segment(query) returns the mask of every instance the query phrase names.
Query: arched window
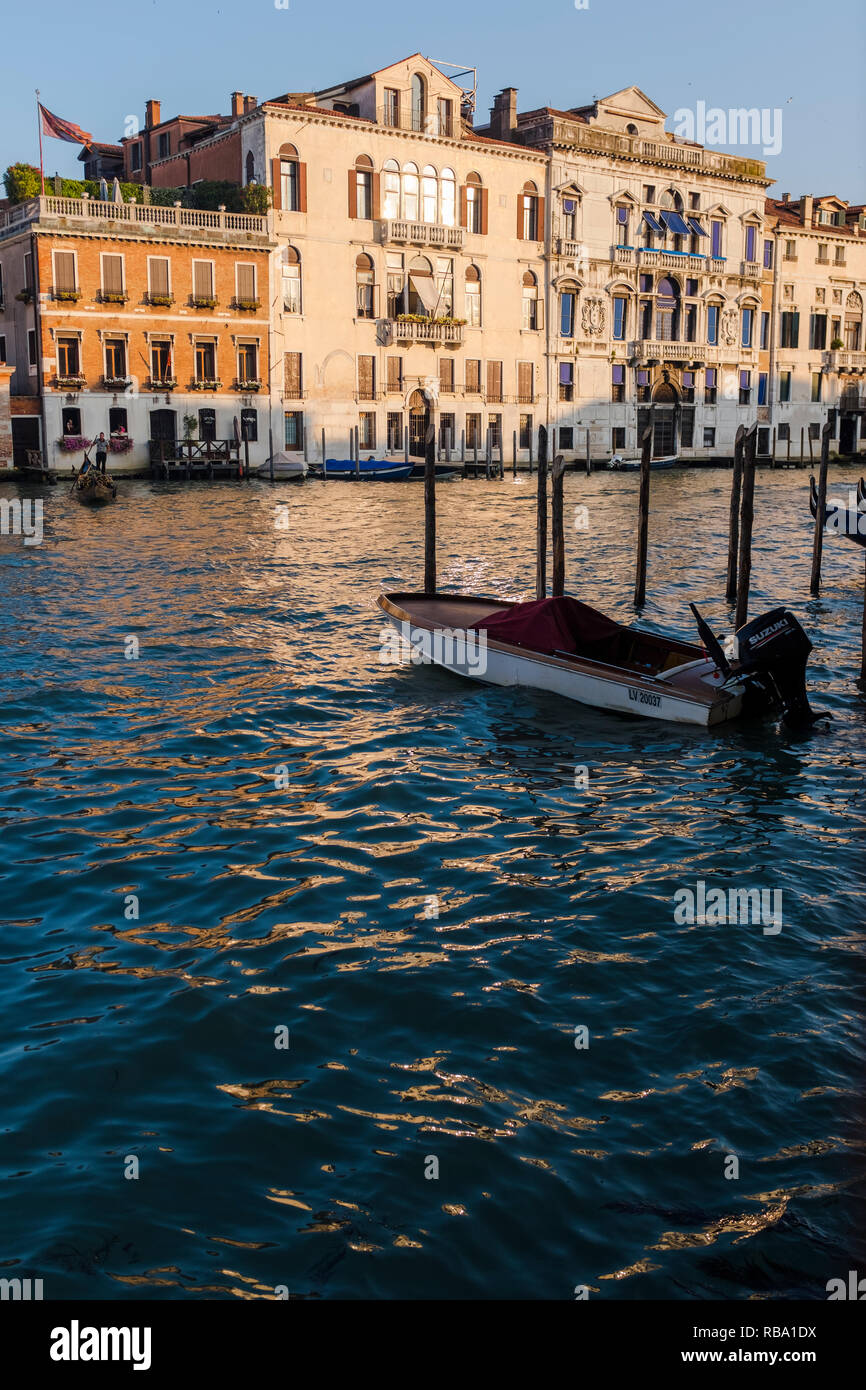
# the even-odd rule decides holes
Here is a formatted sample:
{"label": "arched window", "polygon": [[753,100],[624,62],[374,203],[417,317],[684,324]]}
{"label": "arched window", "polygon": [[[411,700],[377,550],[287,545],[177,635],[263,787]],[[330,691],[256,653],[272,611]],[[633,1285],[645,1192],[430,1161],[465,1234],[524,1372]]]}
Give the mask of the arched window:
{"label": "arched window", "polygon": [[721,314],[724,303],[720,297],[707,302],[707,344],[712,345],[718,345]]}
{"label": "arched window", "polygon": [[446,168],[442,171],[440,183],[440,223],[445,226],[453,228],[456,224],[456,177],[453,169]]}
{"label": "arched window", "polygon": [[538,240],[540,232],[538,215],[539,207],[538,189],[533,181],[527,181],[520,196],[521,214],[520,224],[521,228],[521,238],[525,240]]}
{"label": "arched window", "polygon": [[368,155],[359,155],[355,162],[355,216],[360,219],[369,219],[374,216],[373,203],[373,162]]}
{"label": "arched window", "polygon": [[466,227],[469,232],[480,234],[482,229],[482,194],[481,177],[475,172],[468,174],[465,189],[466,211]]}
{"label": "arched window", "polygon": [[630,232],[630,207],[628,203],[617,203],[614,210],[615,222],[615,244],[620,247],[631,247]]}
{"label": "arched window", "polygon": [[383,164],[383,218],[388,219],[398,219],[400,215],[400,175],[399,166],[396,160],[390,159]]}
{"label": "arched window", "polygon": [[481,277],[479,269],[474,265],[468,265],[465,274],[465,313],[468,327],[481,328]]}
{"label": "arched window", "polygon": [[280,171],[280,206],[283,210],[292,211],[297,211],[300,207],[299,157],[296,147],[290,144],[284,144],[279,151]]}
{"label": "arched window", "polygon": [[683,208],[683,201],[681,195],[673,188],[669,188],[662,193],[659,203],[661,210],[669,210],[682,212]]}
{"label": "arched window", "polygon": [[656,330],[655,337],[657,341],[668,342],[679,340],[679,318],[680,288],[676,279],[666,277],[659,280],[656,289]]}
{"label": "arched window", "polygon": [[437,304],[437,298],[431,262],[425,256],[415,256],[409,266],[408,289],[408,313],[432,317]]}
{"label": "arched window", "polygon": [[423,77],[418,73],[412,75],[411,87],[412,130],[417,131],[424,131],[426,127],[427,101],[426,83]]}
{"label": "arched window", "polygon": [[356,259],[357,317],[364,319],[371,319],[375,317],[375,298],[374,265],[371,257],[365,253],[360,253]]}
{"label": "arched window", "polygon": [[246,158],[246,183],[249,184],[255,182],[255,159],[252,151],[248,151]]}
{"label": "arched window", "polygon": [[638,127],[633,123],[628,123],[625,128],[627,134],[633,136],[638,134]]}
{"label": "arched window", "polygon": [[281,251],[281,268],[283,307],[284,313],[295,314],[301,314],[301,265],[299,253],[294,247],[288,246]]}
{"label": "arched window", "polygon": [[416,164],[410,162],[403,165],[402,176],[402,199],[401,216],[408,221],[419,221],[419,183],[418,168]]}
{"label": "arched window", "polygon": [[528,330],[536,330],[538,326],[538,289],[537,276],[528,268],[524,273],[522,283],[522,328]]}
{"label": "arched window", "polygon": [[436,169],[431,164],[423,167],[421,182],[421,220],[428,224],[437,222],[437,203],[438,181]]}
{"label": "arched window", "polygon": [[577,284],[572,281],[567,281],[560,286],[560,335],[564,338],[573,338],[575,333],[577,294]]}
{"label": "arched window", "polygon": [[560,214],[561,226],[561,234],[564,239],[573,241],[577,240],[577,226],[578,200],[575,196],[563,195],[561,202],[561,210]]}
{"label": "arched window", "polygon": [[851,351],[859,351],[861,344],[863,305],[862,296],[856,291],[851,291],[846,298],[845,307],[844,335],[845,349]]}

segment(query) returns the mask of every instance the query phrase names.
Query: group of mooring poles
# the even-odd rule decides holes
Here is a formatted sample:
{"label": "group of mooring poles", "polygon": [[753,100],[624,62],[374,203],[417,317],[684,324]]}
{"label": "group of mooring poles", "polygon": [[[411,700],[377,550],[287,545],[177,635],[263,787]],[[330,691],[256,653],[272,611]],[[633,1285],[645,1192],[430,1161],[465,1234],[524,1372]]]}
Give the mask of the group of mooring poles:
{"label": "group of mooring poles", "polygon": [[[829,456],[829,443],[832,432],[832,427],[829,421],[823,426],[821,438],[821,449],[818,478],[810,588],[810,593],[817,597],[820,593],[827,490],[827,480]],[[861,662],[859,678],[862,685],[866,685],[866,564],[864,564],[864,585],[861,642]],[[810,486],[814,479],[810,478]]]}

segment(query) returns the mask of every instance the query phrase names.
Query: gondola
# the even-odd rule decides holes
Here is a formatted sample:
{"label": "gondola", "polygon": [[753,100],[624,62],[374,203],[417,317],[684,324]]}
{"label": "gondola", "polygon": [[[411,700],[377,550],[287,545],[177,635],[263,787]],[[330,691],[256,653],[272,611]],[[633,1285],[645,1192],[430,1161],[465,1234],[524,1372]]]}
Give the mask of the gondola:
{"label": "gondola", "polygon": [[779,712],[789,727],[809,727],[816,717],[809,706],[804,680],[811,643],[793,613],[778,607],[741,627],[724,649],[694,605],[692,609],[703,646],[620,624],[572,597],[564,596],[523,603],[472,595],[381,593],[376,600],[401,639],[395,656],[438,665],[454,673],[489,684],[539,689],[605,711],[709,727],[752,713]]}
{"label": "gondola", "polygon": [[85,454],[85,461],[72,486],[72,492],[78,502],[91,507],[101,507],[115,500],[117,493],[116,483],[110,474],[101,472],[93,467],[89,459]]}
{"label": "gondola", "polygon": [[[866,508],[861,508],[860,503],[866,504],[866,487],[862,478],[857,484],[857,506],[841,506],[831,498],[825,505],[824,514],[824,526],[827,531],[838,534],[855,543],[866,547]],[[810,509],[813,517],[817,517],[818,503],[818,496],[815,478],[810,476]]]}

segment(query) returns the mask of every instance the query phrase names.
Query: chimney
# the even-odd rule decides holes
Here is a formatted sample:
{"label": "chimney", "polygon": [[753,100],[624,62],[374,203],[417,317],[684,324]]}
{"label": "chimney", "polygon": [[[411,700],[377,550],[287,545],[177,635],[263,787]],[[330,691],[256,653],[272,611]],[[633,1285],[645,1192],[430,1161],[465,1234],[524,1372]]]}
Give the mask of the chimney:
{"label": "chimney", "polygon": [[494,97],[494,103],[490,113],[490,134],[492,138],[507,141],[515,141],[517,132],[517,89],[513,87],[506,87]]}
{"label": "chimney", "polygon": [[244,111],[248,112],[255,109],[257,105],[257,97],[249,95],[244,97]]}
{"label": "chimney", "polygon": [[801,195],[800,202],[800,213],[801,221],[804,226],[812,226],[813,212],[814,198],[810,195]]}
{"label": "chimney", "polygon": [[145,128],[149,129],[152,128],[160,123],[161,115],[160,101],[151,99],[146,102],[145,115]]}
{"label": "chimney", "polygon": [[786,192],[781,195],[781,200],[782,204],[787,205],[790,199],[790,193]]}
{"label": "chimney", "polygon": [[236,91],[231,93],[231,116],[236,117],[242,114],[244,109],[244,98],[242,92]]}

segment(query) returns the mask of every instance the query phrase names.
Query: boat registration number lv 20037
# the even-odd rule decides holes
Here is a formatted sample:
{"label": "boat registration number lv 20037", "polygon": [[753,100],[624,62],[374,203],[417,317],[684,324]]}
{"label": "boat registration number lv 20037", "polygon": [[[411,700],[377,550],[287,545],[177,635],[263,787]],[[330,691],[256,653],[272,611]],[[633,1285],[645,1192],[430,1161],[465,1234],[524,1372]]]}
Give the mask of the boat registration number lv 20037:
{"label": "boat registration number lv 20037", "polygon": [[642,690],[638,688],[628,687],[629,700],[638,703],[656,707],[660,706],[661,700],[660,695]]}

